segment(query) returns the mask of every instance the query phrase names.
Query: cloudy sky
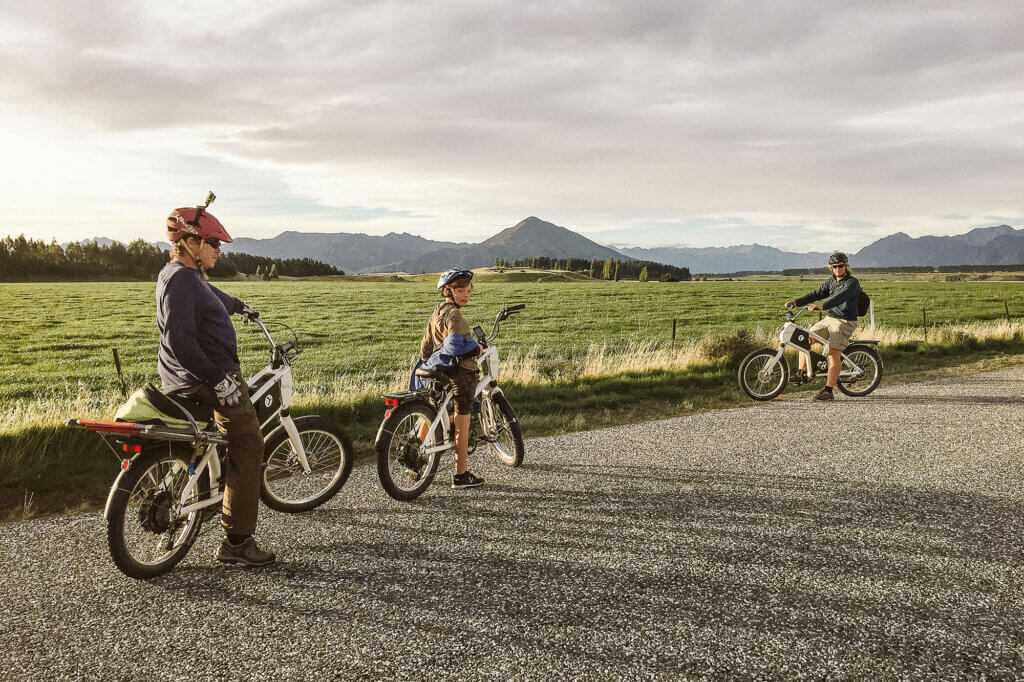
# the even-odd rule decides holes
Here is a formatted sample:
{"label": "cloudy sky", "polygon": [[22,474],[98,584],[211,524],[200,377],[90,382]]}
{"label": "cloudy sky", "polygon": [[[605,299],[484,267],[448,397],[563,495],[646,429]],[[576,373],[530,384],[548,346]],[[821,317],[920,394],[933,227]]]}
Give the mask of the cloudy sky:
{"label": "cloudy sky", "polygon": [[0,232],[67,240],[95,236],[158,239],[168,210],[201,201],[210,188],[219,196],[212,210],[236,236],[269,237],[284,229],[370,233],[409,232],[443,240],[477,241],[534,214],[605,243],[719,245],[758,242],[800,251],[857,248],[888,233],[953,234],[1001,222],[1024,228],[1024,4],[1010,0],[962,2],[704,2],[376,2],[130,1],[70,2],[0,0]]}

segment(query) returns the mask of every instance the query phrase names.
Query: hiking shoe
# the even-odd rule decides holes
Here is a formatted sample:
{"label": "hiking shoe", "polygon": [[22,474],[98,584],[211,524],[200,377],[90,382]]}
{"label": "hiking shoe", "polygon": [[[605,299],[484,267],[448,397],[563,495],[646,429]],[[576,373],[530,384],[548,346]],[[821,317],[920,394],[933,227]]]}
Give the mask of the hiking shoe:
{"label": "hiking shoe", "polygon": [[830,401],[834,400],[833,391],[824,388],[817,394],[816,394],[813,400],[818,401]]}
{"label": "hiking shoe", "polygon": [[452,489],[461,489],[482,486],[484,483],[484,479],[474,475],[467,470],[467,471],[460,475],[453,475],[452,480]]}
{"label": "hiking shoe", "polygon": [[241,564],[247,566],[264,566],[274,563],[276,558],[274,553],[262,550],[257,546],[256,541],[251,536],[236,546],[226,539],[222,542],[216,558],[222,562],[232,564]]}
{"label": "hiking shoe", "polygon": [[800,385],[810,380],[805,372],[797,371],[791,375],[789,379],[789,383],[792,384]]}

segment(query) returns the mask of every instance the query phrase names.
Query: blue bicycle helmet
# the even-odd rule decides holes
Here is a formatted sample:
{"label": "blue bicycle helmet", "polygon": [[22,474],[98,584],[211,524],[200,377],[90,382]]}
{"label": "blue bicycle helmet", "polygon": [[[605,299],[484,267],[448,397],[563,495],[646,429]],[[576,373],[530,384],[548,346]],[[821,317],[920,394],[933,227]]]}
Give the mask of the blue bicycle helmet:
{"label": "blue bicycle helmet", "polygon": [[472,278],[474,273],[472,271],[460,268],[451,268],[440,275],[437,285],[437,289],[439,292],[453,281],[461,277],[467,277]]}

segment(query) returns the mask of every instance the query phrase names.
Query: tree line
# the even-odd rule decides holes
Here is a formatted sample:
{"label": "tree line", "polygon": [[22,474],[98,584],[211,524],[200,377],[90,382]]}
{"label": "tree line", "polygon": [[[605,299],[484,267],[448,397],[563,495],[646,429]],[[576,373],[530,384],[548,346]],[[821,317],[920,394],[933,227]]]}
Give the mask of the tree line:
{"label": "tree line", "polygon": [[605,260],[573,258],[558,259],[542,256],[519,259],[509,259],[495,258],[494,267],[543,269],[550,270],[562,270],[586,274],[591,278],[617,281],[622,278],[646,281],[650,278],[666,281],[689,281],[691,277],[690,269],[650,261],[630,260],[625,261],[611,258]]}
{"label": "tree line", "polygon": [[[0,243],[0,281],[95,279],[120,279],[153,280],[169,259],[169,251],[138,238],[127,245],[116,241],[102,245],[94,242],[70,243],[63,247],[55,241],[29,239],[21,235],[17,237],[6,236]],[[275,259],[240,253],[221,254],[216,266],[208,272],[212,277],[232,277],[239,273],[249,275],[259,274],[268,279],[278,276],[300,277],[322,275],[341,275],[345,273],[331,265],[310,259]]]}

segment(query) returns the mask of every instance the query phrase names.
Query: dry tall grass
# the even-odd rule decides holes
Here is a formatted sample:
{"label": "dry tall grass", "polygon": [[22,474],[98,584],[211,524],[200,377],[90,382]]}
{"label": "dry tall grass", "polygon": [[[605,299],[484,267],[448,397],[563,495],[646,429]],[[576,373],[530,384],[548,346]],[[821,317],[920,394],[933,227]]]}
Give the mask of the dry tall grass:
{"label": "dry tall grass", "polygon": [[[635,342],[622,346],[591,344],[584,352],[562,357],[541,357],[537,345],[522,351],[513,351],[501,357],[499,380],[506,383],[546,384],[583,377],[600,377],[652,371],[677,371],[698,366],[736,363],[751,349],[776,344],[775,336],[756,331],[711,335],[695,341],[673,344],[666,342]],[[122,401],[120,394],[112,390],[98,393],[83,386],[69,386],[60,391],[34,398],[14,400],[0,414],[0,433],[12,433],[38,427],[49,428],[61,425],[71,417],[110,418]],[[328,375],[314,372],[298,385],[294,402],[297,407],[314,404],[344,404],[404,389],[409,375],[404,371],[390,376]],[[935,326],[927,329],[927,342],[938,346],[969,347],[988,340],[1024,340],[1024,320]],[[861,326],[853,337],[878,339],[885,344],[904,344],[925,341],[925,328],[894,328]]]}

